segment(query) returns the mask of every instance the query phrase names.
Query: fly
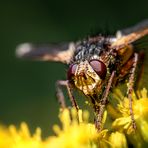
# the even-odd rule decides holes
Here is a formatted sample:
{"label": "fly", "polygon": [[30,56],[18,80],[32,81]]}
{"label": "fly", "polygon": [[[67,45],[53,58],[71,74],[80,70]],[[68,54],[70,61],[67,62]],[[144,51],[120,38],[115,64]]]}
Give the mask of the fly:
{"label": "fly", "polygon": [[[133,128],[136,129],[136,126],[134,118],[134,114],[132,108],[132,93],[135,87],[135,82],[137,82],[136,84],[139,84],[139,78],[143,70],[144,57],[145,53],[145,49],[148,48],[148,19],[130,28],[126,29],[117,32],[116,36],[111,36],[107,37],[100,35],[93,37],[89,37],[81,41],[68,43],[54,44],[37,45],[29,43],[20,44],[17,48],[16,53],[19,58],[32,59],[46,61],[50,61],[61,62],[69,65],[67,73],[67,80],[58,80],[56,84],[57,96],[62,108],[65,108],[66,106],[63,93],[61,88],[64,86],[67,88],[68,94],[73,107],[74,107],[78,110],[79,108],[75,99],[73,95],[73,89],[78,89],[90,100],[93,105],[94,110],[96,117],[96,126],[98,130],[101,130],[101,124],[104,110],[106,105],[108,101],[108,97],[111,89],[116,86],[122,81],[128,78],[127,93],[127,97],[129,98],[129,102],[130,112]],[[139,75],[137,76],[137,80],[135,81],[137,73],[137,68],[139,63],[141,63]]]}

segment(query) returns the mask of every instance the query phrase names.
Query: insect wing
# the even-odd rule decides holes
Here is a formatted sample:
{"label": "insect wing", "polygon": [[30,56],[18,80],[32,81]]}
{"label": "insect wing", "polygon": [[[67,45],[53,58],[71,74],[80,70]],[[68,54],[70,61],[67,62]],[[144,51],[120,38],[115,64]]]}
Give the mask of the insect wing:
{"label": "insect wing", "polygon": [[35,60],[48,61],[52,61],[65,63],[69,63],[72,57],[75,50],[75,44],[73,43],[54,44],[44,44],[42,45],[38,44],[24,43],[25,44],[20,44],[16,49],[16,56],[20,58],[27,59]]}
{"label": "insect wing", "polygon": [[130,44],[138,40],[147,35],[148,35],[148,19],[147,19],[143,21],[132,27],[131,27],[118,31],[116,35],[116,40],[117,41],[113,42],[112,47],[118,49],[123,47],[128,44]]}
{"label": "insect wing", "polygon": [[120,30],[120,31],[122,34],[123,35],[128,35],[134,32],[136,32],[140,30],[148,27],[148,19],[144,20],[143,21],[139,23],[134,26]]}
{"label": "insect wing", "polygon": [[146,20],[138,24],[133,27],[122,30],[118,32],[117,33],[117,38],[115,42],[113,42],[112,47],[113,48],[117,49],[115,50],[120,50],[120,49],[125,47],[125,46],[130,44],[133,45],[135,53],[136,52],[138,52],[141,57],[140,58],[139,64],[141,69],[141,74],[140,74],[138,79],[141,81],[142,87],[147,87],[148,89],[148,83],[147,85],[148,77],[148,20]]}

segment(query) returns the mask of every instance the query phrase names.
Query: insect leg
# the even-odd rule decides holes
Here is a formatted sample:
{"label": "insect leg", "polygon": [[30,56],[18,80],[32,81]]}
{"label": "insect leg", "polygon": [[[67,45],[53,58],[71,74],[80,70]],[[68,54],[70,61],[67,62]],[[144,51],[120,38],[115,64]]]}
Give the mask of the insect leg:
{"label": "insect leg", "polygon": [[100,104],[97,116],[96,124],[96,128],[100,131],[102,130],[101,124],[103,116],[104,110],[105,107],[107,103],[107,99],[109,92],[110,89],[113,82],[113,80],[115,76],[115,71],[113,71],[111,75],[107,86],[103,94]]}
{"label": "insect leg", "polygon": [[60,87],[61,86],[66,86],[70,100],[72,104],[72,106],[76,108],[77,111],[79,109],[75,99],[73,95],[72,96],[72,91],[69,84],[68,80],[63,81],[65,80],[59,80],[59,82],[58,80],[56,84],[57,88],[57,97],[60,103],[62,108],[65,108],[66,106],[64,96],[62,91]]}
{"label": "insect leg", "polygon": [[134,86],[135,72],[137,67],[138,59],[138,54],[136,53],[135,52],[134,57],[133,61],[134,59],[133,67],[131,69],[129,80],[129,85],[128,86],[127,93],[129,101],[130,117],[131,115],[132,125],[135,130],[136,128],[136,126],[135,122],[134,117],[132,106],[132,94]]}
{"label": "insect leg", "polygon": [[62,109],[66,108],[66,105],[64,95],[62,90],[60,86],[63,86],[65,82],[64,80],[58,80],[56,83],[56,95],[60,105]]}
{"label": "insect leg", "polygon": [[[136,77],[136,85],[134,87],[135,91],[136,90],[143,88],[142,86],[143,82],[143,79],[142,79],[144,72],[144,65],[145,55],[143,51],[142,51],[138,53],[138,61],[137,65],[138,69],[138,75]],[[137,97],[138,97],[138,96],[136,93]]]}

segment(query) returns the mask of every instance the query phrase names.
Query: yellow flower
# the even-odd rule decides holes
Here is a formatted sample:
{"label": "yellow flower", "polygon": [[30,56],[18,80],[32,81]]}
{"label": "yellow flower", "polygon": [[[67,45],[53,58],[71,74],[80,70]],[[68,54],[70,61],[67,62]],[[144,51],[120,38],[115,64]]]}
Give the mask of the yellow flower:
{"label": "yellow flower", "polygon": [[[141,90],[143,91],[138,91],[137,93],[138,97],[136,97],[135,93],[132,94],[133,104],[133,111],[134,117],[136,124],[137,128],[134,132],[134,130],[132,126],[132,122],[130,114],[129,103],[129,99],[123,96],[121,92],[120,93],[121,98],[118,97],[119,103],[117,107],[117,110],[121,113],[121,117],[116,118],[112,125],[113,128],[119,131],[126,132],[127,136],[131,141],[134,144],[136,144],[136,147],[141,147],[142,143],[147,142],[148,142],[148,101],[147,90],[145,89]],[[118,92],[119,94],[119,91]],[[140,146],[137,146],[138,145]]]}
{"label": "yellow flower", "polygon": [[127,148],[128,147],[127,144],[126,138],[124,134],[119,132],[114,132],[114,134],[113,132],[109,138],[109,142],[110,141],[112,147],[115,148]]}
{"label": "yellow flower", "polygon": [[132,98],[133,96],[133,109],[134,117],[136,124],[137,128],[135,132],[134,132],[131,119],[129,107],[129,102],[128,98],[124,97],[119,89],[114,93],[114,97],[113,101],[118,102],[117,107],[113,106],[116,104],[109,103],[107,109],[104,113],[102,123],[106,129],[104,129],[100,132],[97,131],[94,124],[89,122],[89,112],[80,110],[78,112],[74,109],[65,109],[59,112],[59,117],[61,122],[61,126],[55,125],[53,127],[55,134],[54,136],[50,136],[43,140],[42,141],[41,134],[41,129],[38,127],[33,135],[30,132],[28,127],[26,123],[22,123],[18,130],[13,124],[8,127],[0,126],[0,148],[70,148],[113,148],[128,148],[129,144],[135,147],[147,147],[148,139],[148,98],[146,89],[137,92],[137,96],[133,93]]}
{"label": "yellow flower", "polygon": [[19,130],[17,130],[15,126],[11,125],[10,124],[9,128],[3,127],[5,126],[0,126],[0,148],[41,148],[42,146],[41,136],[41,132],[40,128],[37,128],[35,133],[32,137],[31,135],[28,128],[27,124],[23,122],[21,125]]}
{"label": "yellow flower", "polygon": [[81,110],[80,109],[77,116],[77,114],[76,110],[72,109],[71,112],[67,109],[65,109],[60,115],[60,119],[62,123],[62,129],[60,129],[60,127],[56,125],[54,126],[54,130],[57,135],[58,136],[49,137],[50,140],[49,144],[47,140],[47,147],[62,148],[91,148],[104,147],[104,148],[109,146],[109,142],[107,140],[107,130],[104,130],[99,133],[98,132],[93,124],[88,123],[88,112],[83,112],[83,115]]}
{"label": "yellow flower", "polygon": [[101,147],[108,148],[110,144],[108,141],[108,130],[104,130],[99,133],[96,129],[94,124],[88,123],[88,119],[89,117],[88,112],[82,112],[80,109],[77,115],[76,110],[72,109],[73,110],[64,109],[60,114],[60,119],[62,123],[62,129],[60,129],[60,127],[56,125],[54,125],[54,130],[56,134],[56,136],[50,136],[48,137],[44,140],[41,139],[41,131],[38,127],[33,137],[30,133],[27,125],[24,123],[21,124],[20,129],[17,130],[15,126],[12,125],[8,128],[0,126],[0,148],[60,148],[75,148],[79,147],[84,148],[94,148]]}

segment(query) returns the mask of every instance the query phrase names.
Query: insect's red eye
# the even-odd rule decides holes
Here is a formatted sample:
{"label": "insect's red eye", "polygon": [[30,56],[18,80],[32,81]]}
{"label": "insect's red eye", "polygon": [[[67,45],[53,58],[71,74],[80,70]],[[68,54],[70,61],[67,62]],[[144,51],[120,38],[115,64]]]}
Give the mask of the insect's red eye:
{"label": "insect's red eye", "polygon": [[70,80],[72,77],[72,75],[73,77],[76,71],[77,65],[78,64],[74,64],[70,65],[70,66],[67,73],[68,80]]}
{"label": "insect's red eye", "polygon": [[104,79],[106,76],[107,71],[106,66],[104,63],[96,59],[94,59],[90,61],[90,64],[94,71],[99,75],[101,79]]}

